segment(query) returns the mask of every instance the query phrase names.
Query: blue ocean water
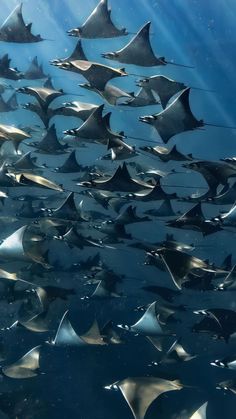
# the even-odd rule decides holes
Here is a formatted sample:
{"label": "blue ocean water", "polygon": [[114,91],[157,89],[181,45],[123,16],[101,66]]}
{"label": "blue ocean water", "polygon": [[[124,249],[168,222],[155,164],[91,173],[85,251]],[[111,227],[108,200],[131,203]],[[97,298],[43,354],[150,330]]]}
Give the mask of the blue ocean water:
{"label": "blue ocean water", "polygon": [[[145,415],[145,419],[190,419],[192,412],[208,400],[207,415],[201,419],[234,419],[235,394],[216,389],[219,382],[235,378],[235,371],[211,367],[210,362],[235,353],[235,342],[233,338],[227,343],[221,340],[215,341],[207,334],[195,334],[190,331],[195,318],[192,311],[214,307],[235,309],[235,299],[233,293],[185,290],[178,299],[178,304],[187,304],[190,314],[180,313],[181,320],[173,326],[188,352],[198,355],[192,361],[155,369],[148,365],[161,356],[145,337],[124,333],[125,343],[120,345],[94,346],[90,345],[80,348],[57,348],[44,343],[54,337],[62,315],[68,308],[70,320],[79,335],[85,333],[95,318],[101,326],[111,319],[115,325],[123,323],[133,324],[141,314],[134,311],[136,306],[152,303],[158,296],[143,291],[142,286],[157,284],[175,289],[167,273],[144,265],[144,251],[128,248],[128,241],[100,251],[102,260],[118,274],[127,275],[121,287],[125,297],[88,300],[81,299],[95,289],[84,286],[84,272],[70,273],[69,268],[72,262],[79,262],[97,253],[97,249],[87,247],[83,249],[68,249],[64,243],[53,241],[50,248],[50,263],[56,268],[39,279],[35,273],[28,279],[41,286],[52,285],[75,289],[76,293],[66,301],[58,299],[52,302],[50,330],[45,333],[35,333],[19,328],[2,332],[1,339],[8,353],[4,364],[9,365],[36,345],[43,345],[40,370],[45,373],[31,379],[19,380],[1,377],[0,409],[3,417],[17,418],[64,419],[68,418],[89,419],[109,419],[132,418],[132,413],[121,393],[103,390],[105,386],[128,377],[158,376],[179,378],[186,385],[181,391],[164,394],[153,402]],[[236,3],[232,0],[109,0],[114,23],[134,34],[147,22],[151,20],[151,43],[156,54],[176,63],[194,67],[190,68],[178,67],[170,64],[164,67],[141,67],[104,60],[100,54],[122,48],[132,36],[109,39],[82,39],[83,49],[90,60],[119,68],[124,66],[127,71],[137,75],[113,80],[115,85],[129,92],[137,90],[136,81],[141,78],[159,74],[204,90],[192,89],[190,95],[191,108],[196,118],[212,124],[235,128],[235,66],[236,62],[235,17]],[[23,0],[23,14],[26,22],[33,22],[32,31],[49,40],[37,43],[23,44],[0,42],[0,57],[9,53],[12,67],[25,71],[35,55],[43,66],[44,72],[50,75],[56,88],[69,93],[55,100],[53,106],[59,105],[63,102],[77,100],[100,105],[104,102],[101,97],[77,86],[85,81],[80,75],[58,69],[50,64],[51,59],[69,56],[77,41],[65,32],[82,24],[97,4],[95,0]],[[235,231],[221,231],[204,238],[198,231],[171,229],[161,219],[155,219],[150,223],[128,225],[127,230],[136,240],[154,243],[165,239],[166,233],[173,234],[176,240],[196,245],[195,257],[207,259],[219,266],[230,252],[235,264]],[[183,154],[192,153],[197,159],[217,161],[222,158],[235,156],[236,129],[205,126],[203,130],[184,133],[171,139],[168,145],[176,145]],[[104,111],[111,112],[112,131],[124,131],[128,138],[127,142],[137,148],[149,141],[160,143],[158,133],[149,126],[138,121],[139,116],[152,114],[161,110],[154,106],[134,109],[109,106],[106,102]],[[159,162],[141,155],[136,159],[140,164],[166,171],[173,169],[182,172],[165,180],[168,193],[177,192],[180,197],[185,197],[206,187],[206,183],[198,172],[186,173],[180,164]],[[78,174],[62,175],[51,171],[42,174],[65,187],[65,192],[76,189],[76,202],[83,198],[85,210],[102,211],[107,219],[114,218],[116,213],[98,207],[91,199],[79,195],[82,189],[73,182]],[[76,148],[80,164],[101,164],[106,173],[113,174],[120,162],[104,162],[99,159],[106,151],[105,145],[89,144],[87,148]],[[33,113],[20,108],[15,112],[1,113],[1,124],[27,126],[43,125]],[[22,300],[10,303],[2,296],[0,309],[3,329],[16,321]],[[57,116],[53,118],[59,139],[63,137],[63,131],[79,126],[78,119]],[[64,155],[42,155],[34,153],[38,162],[53,168],[60,166],[64,160]],[[2,240],[27,221],[18,220],[14,223],[2,221]],[[214,206],[203,203],[206,219],[216,216],[223,210],[229,210],[231,206]],[[1,0],[1,23],[19,2],[14,0]],[[11,190],[9,200],[2,209],[2,216],[15,215],[16,201],[11,200]],[[42,85],[42,80],[30,81],[22,80],[10,83],[13,87]],[[138,213],[142,214],[147,209],[159,207],[159,201],[148,203],[137,203]],[[175,202],[175,210],[183,213],[191,207],[189,203]],[[13,262],[0,267],[12,272],[17,267]],[[30,97],[16,94],[20,104],[26,103]],[[32,149],[24,144],[20,148],[24,153]],[[51,207],[56,208],[61,201],[57,198]],[[135,141],[131,136],[145,139]],[[91,228],[90,235],[96,234]]]}

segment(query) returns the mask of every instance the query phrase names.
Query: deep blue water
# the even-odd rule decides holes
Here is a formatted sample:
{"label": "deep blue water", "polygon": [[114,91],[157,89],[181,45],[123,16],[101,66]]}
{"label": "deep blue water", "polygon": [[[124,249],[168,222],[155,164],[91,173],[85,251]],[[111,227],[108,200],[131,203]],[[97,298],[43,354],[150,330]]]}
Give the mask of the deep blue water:
{"label": "deep blue water", "polygon": [[[235,353],[235,340],[231,338],[229,343],[212,340],[210,336],[191,333],[191,326],[196,319],[191,311],[211,307],[220,307],[235,309],[235,298],[233,294],[185,290],[178,300],[178,304],[188,304],[190,315],[181,315],[182,322],[177,324],[177,331],[189,353],[197,353],[197,358],[192,361],[158,370],[147,365],[159,357],[159,353],[144,337],[125,334],[126,344],[77,348],[57,348],[44,345],[45,341],[54,336],[62,314],[69,307],[70,319],[78,334],[85,333],[95,316],[100,326],[110,319],[116,324],[124,323],[133,324],[140,316],[134,310],[135,306],[152,303],[157,295],[143,292],[142,286],[156,283],[174,288],[167,273],[144,265],[144,252],[128,248],[126,243],[113,249],[101,250],[101,257],[115,272],[127,276],[122,285],[123,298],[100,300],[81,300],[91,289],[84,286],[83,273],[74,274],[57,270],[40,281],[40,285],[53,284],[75,289],[77,293],[66,301],[58,300],[52,303],[50,315],[52,319],[50,332],[41,334],[20,329],[3,332],[1,337],[7,349],[7,357],[5,363],[9,364],[19,358],[34,346],[42,344],[41,369],[45,374],[26,380],[16,380],[1,376],[0,408],[6,413],[6,405],[11,406],[9,418],[71,419],[132,419],[132,414],[121,393],[104,391],[104,386],[127,377],[167,374],[178,376],[189,387],[154,401],[144,419],[188,419],[201,404],[208,400],[207,419],[235,419],[235,394],[216,390],[216,384],[221,381],[235,378],[235,372],[209,366],[211,360]],[[110,0],[113,21],[119,26],[123,26],[133,33],[137,32],[145,22],[151,20],[151,43],[156,54],[174,62],[192,66],[192,69],[171,66],[147,68],[110,62],[101,58],[101,53],[116,50],[127,43],[130,36],[113,39],[81,40],[88,59],[116,67],[125,67],[127,71],[137,75],[113,81],[115,85],[127,91],[137,90],[135,81],[140,78],[138,74],[148,76],[161,74],[195,87],[213,90],[209,92],[193,89],[190,96],[191,108],[197,118],[216,125],[236,126],[235,103],[236,88],[235,83],[236,50],[235,27],[236,4],[234,0]],[[17,44],[0,42],[0,57],[7,53],[12,60],[11,65],[24,72],[36,54],[46,74],[51,74],[55,88],[63,88],[67,95],[55,100],[53,106],[66,101],[78,100],[102,105],[102,98],[93,93],[79,88],[77,83],[84,82],[83,77],[71,72],[61,71],[50,65],[49,60],[69,55],[78,40],[67,36],[66,31],[82,24],[98,2],[94,0],[24,0],[23,12],[26,23],[33,21],[32,32],[50,40],[34,44]],[[127,230],[137,239],[152,242],[163,240],[166,233],[173,233],[177,240],[198,246],[194,254],[203,259],[207,259],[219,266],[226,255],[232,253],[235,264],[235,232],[221,231],[205,238],[198,232],[168,228],[163,221],[154,220],[150,223],[142,223],[128,226]],[[167,146],[176,144],[183,154],[191,153],[199,159],[212,160],[235,156],[236,130],[206,126],[204,130],[186,133],[172,138]],[[106,111],[112,111],[111,126],[114,131],[124,131],[127,136],[136,136],[153,141],[161,141],[157,134],[150,126],[138,122],[138,117],[160,111],[159,107],[146,107],[131,111],[106,105]],[[207,185],[199,174],[193,173],[189,176],[184,173],[167,178],[168,192],[177,192],[179,196],[186,196]],[[52,263],[64,265],[83,260],[97,252],[92,248],[70,250],[62,243],[52,243],[50,258]],[[1,114],[1,124],[29,126],[42,123],[30,112],[20,109],[15,112]],[[101,163],[99,159],[107,150],[103,147],[93,144],[77,150],[78,161],[84,164]],[[1,327],[9,326],[16,320],[21,301],[10,304],[2,298],[0,303]],[[79,126],[77,118],[57,117],[53,119],[60,139],[64,130]],[[138,162],[166,171],[174,168],[184,172],[180,164],[155,162],[143,156],[137,158]],[[46,163],[52,167],[58,167],[64,160],[64,156],[44,155],[35,154],[39,163]],[[69,189],[77,175],[60,175],[50,172],[50,179],[62,184]],[[1,0],[1,23],[19,2],[14,0]],[[101,211],[109,218],[116,217],[113,211],[104,211],[89,198],[84,198],[85,209]],[[1,223],[2,232],[0,238],[3,239],[25,223],[21,221],[13,225]],[[219,214],[221,210],[231,208],[204,204],[204,213],[208,218]],[[10,199],[2,209],[2,215],[14,215],[16,202]],[[10,83],[15,87],[41,85],[42,81],[23,81]],[[137,205],[139,214],[150,208],[159,207],[159,202]],[[103,163],[107,173],[113,174],[119,163]],[[192,205],[176,202],[173,207],[183,213]],[[19,103],[26,103],[30,97],[18,95]],[[12,263],[1,267],[12,272],[16,266]],[[144,143],[128,139],[129,143],[138,147]],[[30,149],[23,144],[21,148],[25,153]],[[61,201],[57,199],[52,207],[57,207]],[[80,202],[81,196],[76,195],[76,202]],[[38,277],[30,278],[36,282]]]}

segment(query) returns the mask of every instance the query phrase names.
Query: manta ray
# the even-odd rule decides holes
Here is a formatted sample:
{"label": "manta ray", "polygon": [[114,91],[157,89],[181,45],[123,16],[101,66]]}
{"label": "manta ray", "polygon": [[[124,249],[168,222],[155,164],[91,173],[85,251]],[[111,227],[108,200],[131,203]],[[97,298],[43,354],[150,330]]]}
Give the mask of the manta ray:
{"label": "manta ray", "polygon": [[159,96],[162,107],[165,109],[169,101],[174,95],[187,88],[184,83],[175,81],[165,76],[161,75],[157,75],[149,77],[148,77],[144,79],[138,80],[137,85],[150,91],[153,91]]}
{"label": "manta ray", "polygon": [[41,373],[40,372],[39,367],[40,369],[40,365],[39,363],[40,359],[41,345],[39,345],[32,349],[28,352],[21,358],[17,361],[9,365],[2,367],[2,373],[6,376],[10,378],[17,379],[22,379],[31,378],[36,376]]}
{"label": "manta ray", "polygon": [[139,118],[140,121],[149,124],[155,128],[160,136],[164,143],[166,143],[174,136],[181,133],[203,127],[204,125],[203,120],[198,120],[193,114],[191,110],[189,102],[190,88],[187,88],[164,110],[162,112],[148,116],[143,116]]}
{"label": "manta ray", "polygon": [[129,377],[123,380],[115,382],[111,385],[105,387],[106,389],[111,390],[115,390],[119,389],[130,408],[135,419],[144,419],[144,418],[149,407],[153,401],[163,394],[167,392],[176,390],[180,390],[184,387],[178,380],[172,381],[166,380],[162,378],[148,376],[150,377]]}
{"label": "manta ray", "polygon": [[67,57],[61,59],[59,58],[50,61],[53,64],[61,62],[67,62],[76,60],[80,60],[87,61],[87,58],[84,52],[81,41],[79,40],[76,45],[76,46],[71,54]]}
{"label": "manta ray", "polygon": [[6,19],[3,23],[0,28],[0,41],[18,43],[33,43],[43,41],[43,38],[39,35],[34,35],[31,31],[32,23],[25,24],[22,13],[22,9],[23,3],[21,3],[15,7],[15,8]]}
{"label": "manta ray", "polygon": [[8,55],[7,53],[0,58],[0,77],[1,77],[13,80],[19,80],[24,78],[24,73],[20,71],[15,67],[15,68],[10,67],[11,60]]}
{"label": "manta ray", "polygon": [[57,98],[65,94],[62,89],[56,90],[52,85],[51,80],[52,79],[48,78],[42,87],[37,87],[31,86],[21,87],[16,90],[20,93],[21,93],[29,95],[35,97],[39,104],[43,109],[47,110],[47,109],[52,101]]}
{"label": "manta ray", "polygon": [[149,20],[138,32],[129,42],[129,43],[119,50],[102,54],[103,57],[111,60],[118,61],[122,63],[135,65],[140,66],[148,67],[159,66],[164,66],[168,64],[176,65],[182,67],[189,67],[187,66],[168,61],[165,60],[165,57],[158,57],[155,55],[151,45],[150,38],[150,29],[151,23]]}
{"label": "manta ray", "polygon": [[18,109],[18,104],[17,100],[16,93],[13,93],[9,99],[5,101],[1,95],[0,96],[0,113],[9,112],[10,112],[14,111]]}
{"label": "manta ray", "polygon": [[90,61],[78,60],[72,60],[74,61],[58,62],[51,63],[61,69],[74,72],[80,74],[87,79],[87,80],[92,87],[103,91],[107,83],[112,79],[118,77],[123,77],[128,75],[123,68],[118,69],[106,66],[102,64]]}
{"label": "manta ray", "polygon": [[103,38],[113,38],[121,36],[127,35],[128,33],[125,28],[119,29],[115,26],[111,19],[111,11],[108,7],[108,0],[101,0],[99,3],[89,16],[82,26],[68,31],[67,32],[69,36],[84,38],[90,39]]}
{"label": "manta ray", "polygon": [[28,69],[25,71],[24,75],[24,79],[32,80],[41,79],[47,78],[47,75],[43,72],[43,68],[42,64],[40,65],[39,65],[37,56],[35,56],[30,64]]}
{"label": "manta ray", "polygon": [[150,28],[151,22],[147,22],[138,32],[131,40],[130,42],[121,49],[114,52],[110,52],[102,54],[103,57],[111,60],[118,61],[122,63],[148,67],[155,66],[166,65],[165,58],[163,57],[157,58],[154,53],[150,41]]}

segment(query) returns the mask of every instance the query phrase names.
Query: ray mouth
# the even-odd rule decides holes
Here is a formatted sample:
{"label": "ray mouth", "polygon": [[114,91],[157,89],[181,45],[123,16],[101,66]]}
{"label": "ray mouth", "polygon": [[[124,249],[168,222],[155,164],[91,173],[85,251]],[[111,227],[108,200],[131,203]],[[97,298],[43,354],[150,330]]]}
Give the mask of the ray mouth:
{"label": "ray mouth", "polygon": [[52,64],[57,64],[62,62],[62,60],[58,59],[54,59],[49,61],[51,65]]}
{"label": "ray mouth", "polygon": [[81,32],[79,28],[75,29],[72,29],[67,31],[68,36],[79,37],[81,34]]}
{"label": "ray mouth", "polygon": [[101,53],[101,55],[103,58],[110,59],[115,59],[118,55],[116,53],[112,52],[107,52],[109,53]]}
{"label": "ray mouth", "polygon": [[151,120],[149,118],[149,117],[142,116],[144,117],[140,116],[139,119],[139,121],[149,124],[151,124]]}

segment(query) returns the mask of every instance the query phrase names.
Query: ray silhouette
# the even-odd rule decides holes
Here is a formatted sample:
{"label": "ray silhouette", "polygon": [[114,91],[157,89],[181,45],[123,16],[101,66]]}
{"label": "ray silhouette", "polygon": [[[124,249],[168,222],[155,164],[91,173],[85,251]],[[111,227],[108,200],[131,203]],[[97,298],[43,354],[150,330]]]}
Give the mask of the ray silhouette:
{"label": "ray silhouette", "polygon": [[161,75],[156,75],[140,80],[137,82],[138,86],[142,87],[148,90],[153,91],[159,96],[162,107],[165,109],[169,101],[174,95],[187,88],[184,83],[178,82],[175,81],[165,76]]}
{"label": "ray silhouette", "polygon": [[105,343],[108,344],[123,344],[124,342],[124,340],[118,334],[114,324],[112,321],[108,321],[103,327],[101,330],[101,334]]}
{"label": "ray silhouette", "polygon": [[38,102],[33,102],[35,103],[26,103],[21,105],[23,109],[30,111],[36,114],[44,124],[45,128],[48,128],[49,126],[50,119],[54,116],[54,111],[50,108],[45,108],[41,106]]}
{"label": "ray silhouette", "polygon": [[15,147],[17,152],[18,150],[18,148],[21,142],[27,139],[31,138],[31,136],[29,134],[22,130],[13,126],[6,125],[0,124],[0,141],[4,142],[7,141],[11,141]]}
{"label": "ray silhouette", "polygon": [[107,125],[107,118],[102,116],[104,105],[102,105],[95,109],[94,111],[84,123],[79,128],[71,129],[64,131],[64,134],[68,135],[72,135],[78,137],[80,141],[83,140],[88,142],[95,141],[99,143],[107,143],[109,138],[124,138],[117,133],[112,132]]}
{"label": "ray silhouette", "polygon": [[148,67],[155,66],[166,65],[164,57],[157,58],[154,53],[150,41],[150,28],[151,22],[147,22],[138,32],[131,40],[130,42],[121,49],[114,52],[110,52],[102,54],[103,57],[112,60],[118,61],[122,63]]}
{"label": "ray silhouette", "polygon": [[160,395],[170,391],[181,390],[183,386],[178,380],[171,381],[156,377],[134,377],[132,378],[127,378],[123,380],[115,382],[114,384],[104,387],[107,389],[120,389],[122,394],[129,406],[135,419],[144,419],[146,413],[149,407],[155,399],[157,399]]}
{"label": "ray silhouette", "polygon": [[205,317],[198,323],[194,325],[192,331],[196,333],[208,333],[219,339],[224,339],[227,344],[231,336],[235,334],[236,330],[235,324],[236,316],[236,312],[232,310],[228,309],[214,308],[209,309],[194,311],[194,313]]}
{"label": "ray silhouette", "polygon": [[85,122],[90,116],[98,107],[99,106],[91,103],[82,103],[84,102],[72,101],[74,102],[69,102],[63,103],[63,106],[51,110],[53,116],[60,115],[69,116],[73,116],[79,118],[83,121]]}
{"label": "ray silhouette", "polygon": [[171,61],[166,61],[164,57],[158,57],[155,55],[151,45],[150,38],[150,28],[151,22],[149,21],[142,27],[134,37],[130,40],[128,44],[121,49],[114,52],[110,52],[102,54],[103,57],[112,60],[118,61],[122,63],[135,65],[140,66],[148,67],[157,66],[164,66],[170,64],[182,67],[190,67],[184,65],[178,64]]}
{"label": "ray silhouette", "polygon": [[148,116],[144,116],[139,118],[140,121],[149,124],[155,128],[160,136],[164,143],[166,143],[174,136],[181,133],[203,127],[204,125],[203,120],[198,120],[193,114],[190,107],[189,100],[190,88],[187,88],[163,111],[159,113]]}
{"label": "ray silhouette", "polygon": [[40,208],[38,209],[34,207],[33,206],[32,201],[25,201],[20,208],[16,214],[17,217],[24,218],[36,218],[41,217],[45,214],[44,213]]}
{"label": "ray silhouette", "polygon": [[83,166],[79,164],[76,158],[76,150],[73,150],[65,161],[60,167],[56,168],[56,171],[59,173],[76,173],[84,170]]}
{"label": "ray silhouette", "polygon": [[63,219],[67,221],[87,221],[83,216],[81,212],[81,208],[76,206],[75,201],[75,194],[71,192],[65,199],[61,205],[58,208],[54,209],[48,210],[48,215],[53,218],[59,219]]}
{"label": "ray silhouette", "polygon": [[116,138],[112,139],[114,140],[108,140],[108,149],[111,152],[107,154],[102,157],[101,156],[101,160],[109,160],[113,161],[118,160],[125,160],[136,157],[136,156],[140,153],[136,152],[135,147],[130,146],[124,142],[118,139],[119,143],[118,147],[117,145],[112,146],[112,143],[116,144]]}
{"label": "ray silhouette", "polygon": [[206,271],[215,271],[209,265],[209,264],[202,260],[193,256],[187,254],[187,253],[172,249],[166,249],[157,250],[157,252],[160,256],[168,271],[169,272],[174,283],[178,289],[181,289],[183,283],[187,281],[187,277],[188,273],[194,269],[198,269]]}
{"label": "ray silhouette", "polygon": [[82,46],[81,40],[78,40],[78,41],[71,55],[65,58],[60,59],[60,58],[52,60],[51,59],[51,63],[66,62],[78,60],[81,60],[86,61],[87,59]]}
{"label": "ray silhouette", "polygon": [[154,187],[152,185],[152,190],[148,192],[144,190],[145,191],[138,192],[128,195],[128,197],[132,198],[138,201],[148,202],[150,201],[172,199],[177,199],[178,197],[176,193],[173,193],[169,194],[164,191],[159,182],[158,181]]}
{"label": "ray silhouette", "polygon": [[136,210],[137,208],[130,205],[125,209],[123,213],[122,213],[116,217],[115,222],[125,225],[133,223],[142,222],[151,221],[151,220],[148,216],[140,217],[136,214]]}
{"label": "ray silhouette", "polygon": [[10,378],[17,379],[22,379],[31,378],[37,376],[40,372],[40,354],[41,346],[36,346],[36,347],[32,349],[24,355],[24,356],[14,363],[7,366],[2,367],[2,373],[6,376]]}
{"label": "ray silhouette", "polygon": [[60,322],[55,338],[51,341],[47,342],[52,345],[57,346],[78,346],[78,347],[90,344],[93,345],[105,345],[105,344],[99,330],[96,320],[88,331],[84,335],[80,336],[76,333],[71,324],[68,318],[68,309],[64,314]]}
{"label": "ray silhouette", "polygon": [[[99,225],[94,225],[93,228],[106,235],[109,243],[108,237],[111,241],[109,242],[113,243],[119,242],[118,238],[128,239],[132,239],[132,235],[131,234],[126,232],[125,225],[117,223],[111,220],[106,220],[108,221],[104,221]],[[102,239],[102,243],[106,243],[106,239]]]}
{"label": "ray silhouette", "polygon": [[3,23],[0,28],[0,41],[18,43],[33,43],[43,41],[40,35],[34,35],[31,31],[32,23],[25,24],[22,13],[22,9],[23,3],[21,3],[15,7],[15,8],[6,19]]}
{"label": "ray silhouette", "polygon": [[200,231],[205,236],[216,232],[221,230],[221,227],[218,222],[211,221],[206,219],[202,211],[201,203],[198,203],[193,207],[185,213],[176,219],[167,222],[167,225],[176,228],[188,229],[193,230]]}
{"label": "ray silhouette", "polygon": [[223,192],[226,192],[229,186],[228,183],[229,179],[236,177],[236,168],[227,163],[218,162],[203,160],[198,161],[184,164],[183,167],[196,171],[202,174],[202,175],[208,184],[211,191],[217,195],[216,188],[220,185],[226,186],[224,190],[223,188]]}
{"label": "ray silhouette", "polygon": [[32,153],[30,152],[28,152],[24,154],[12,164],[10,165],[17,171],[24,171],[41,169],[44,167],[42,165],[41,167],[35,164],[36,158],[32,157],[31,155]]}
{"label": "ray silhouette", "polygon": [[122,106],[141,107],[145,106],[158,105],[160,104],[159,100],[156,98],[152,91],[153,90],[146,90],[148,89],[142,87],[137,93],[133,95],[133,98],[131,98],[125,102],[120,103],[119,105]]}
{"label": "ray silhouette", "polygon": [[7,53],[0,58],[0,77],[13,80],[19,80],[23,78],[24,78],[24,73],[19,71],[17,68],[14,68],[10,67],[11,60],[8,55]]}
{"label": "ray silhouette", "polygon": [[41,107],[46,111],[48,107],[53,100],[65,94],[62,89],[57,90],[53,87],[51,83],[51,78],[47,79],[43,86],[37,87],[31,86],[21,87],[17,89],[17,92],[29,95],[35,97]]}
{"label": "ray silhouette", "polygon": [[160,160],[164,162],[175,161],[188,161],[193,159],[191,155],[192,154],[186,155],[185,155],[178,151],[177,147],[175,144],[170,150],[165,147],[159,146],[154,147],[146,146],[140,147],[141,150],[149,153],[153,155],[153,156],[157,156]]}
{"label": "ray silhouette", "polygon": [[113,38],[121,36],[127,35],[128,33],[125,28],[119,29],[115,26],[111,19],[111,9],[108,8],[108,0],[101,0],[81,27],[76,28],[68,31],[67,32],[69,36],[85,38],[89,39],[102,38]]}
{"label": "ray silhouette", "polygon": [[181,339],[178,339],[174,341],[174,342],[163,356],[161,359],[160,363],[169,364],[178,362],[178,363],[191,361],[192,359],[196,358],[196,355],[192,355],[187,352],[186,351],[183,347],[181,343],[180,344]]}
{"label": "ray silhouette", "polygon": [[16,326],[20,328],[26,329],[32,332],[37,333],[44,333],[49,331],[50,329],[50,315],[49,315],[47,310],[40,313],[35,315],[35,316],[28,320],[18,320]]}
{"label": "ray silhouette", "polygon": [[59,185],[54,182],[53,182],[46,178],[35,174],[31,172],[25,172],[25,171],[20,173],[14,174],[11,175],[14,176],[14,180],[21,185],[28,186],[38,186],[48,188],[56,191],[63,192],[63,188]]}
{"label": "ray silhouette", "polygon": [[176,214],[173,209],[171,203],[170,199],[165,199],[158,209],[152,209],[145,211],[145,214],[158,217],[166,217],[175,216]]}
{"label": "ray silhouette", "polygon": [[92,91],[99,95],[105,100],[106,100],[108,104],[115,106],[119,104],[119,99],[124,98],[128,98],[131,100],[133,96],[131,95],[133,94],[128,93],[121,89],[109,83],[104,86],[104,89],[99,89],[93,85],[92,85],[86,83],[82,84],[79,84],[79,86],[87,90]]}
{"label": "ray silhouette", "polygon": [[76,247],[80,249],[82,249],[87,246],[90,247],[101,247],[99,248],[105,247],[101,244],[95,239],[89,236],[87,237],[84,236],[80,233],[78,233],[74,226],[68,232],[61,237],[61,239],[65,241],[69,246],[70,247]]}
{"label": "ray silhouette", "polygon": [[0,113],[5,112],[10,112],[14,111],[18,109],[18,105],[17,98],[15,93],[13,93],[13,94],[9,99],[5,101],[1,95],[0,98]]}
{"label": "ray silhouette", "polygon": [[69,61],[62,63],[51,63],[61,69],[74,72],[80,74],[85,78],[86,78],[89,83],[91,87],[99,90],[104,91],[107,83],[112,79],[118,77],[123,77],[128,75],[124,69],[118,69],[106,66],[102,64],[94,62],[81,60],[72,60],[74,61]]}
{"label": "ray silhouette", "polygon": [[133,333],[140,334],[147,336],[159,336],[168,335],[162,328],[159,321],[158,320],[156,308],[156,302],[152,302],[147,309],[144,314],[135,324],[130,326],[126,325],[119,325],[117,326]]}
{"label": "ray silhouette", "polygon": [[89,296],[83,297],[81,298],[90,299],[98,299],[117,298],[122,297],[122,294],[117,292],[117,283],[112,281],[102,280],[100,281],[99,281],[95,289],[91,295]]}
{"label": "ray silhouette", "polygon": [[212,197],[208,197],[206,201],[212,203],[210,204],[223,205],[232,205],[235,203],[236,199],[236,182],[234,182],[230,187],[228,184],[216,195]]}
{"label": "ray silhouette", "polygon": [[125,163],[123,165],[118,167],[118,168],[113,176],[106,180],[94,180],[90,182],[81,182],[80,185],[82,186],[96,188],[103,190],[110,191],[115,192],[113,191],[130,192],[135,192],[147,189],[154,189],[150,184],[132,178],[129,172]]}
{"label": "ray silhouette", "polygon": [[42,140],[38,142],[34,142],[30,143],[30,145],[36,148],[38,152],[42,153],[51,154],[57,154],[64,153],[68,146],[60,143],[57,137],[56,129],[55,124],[52,124],[45,135],[42,139]]}
{"label": "ray silhouette", "polygon": [[43,72],[43,68],[42,64],[40,65],[39,65],[37,56],[35,56],[32,61],[28,68],[25,72],[24,75],[24,79],[33,80],[42,79],[47,78],[47,75]]}

